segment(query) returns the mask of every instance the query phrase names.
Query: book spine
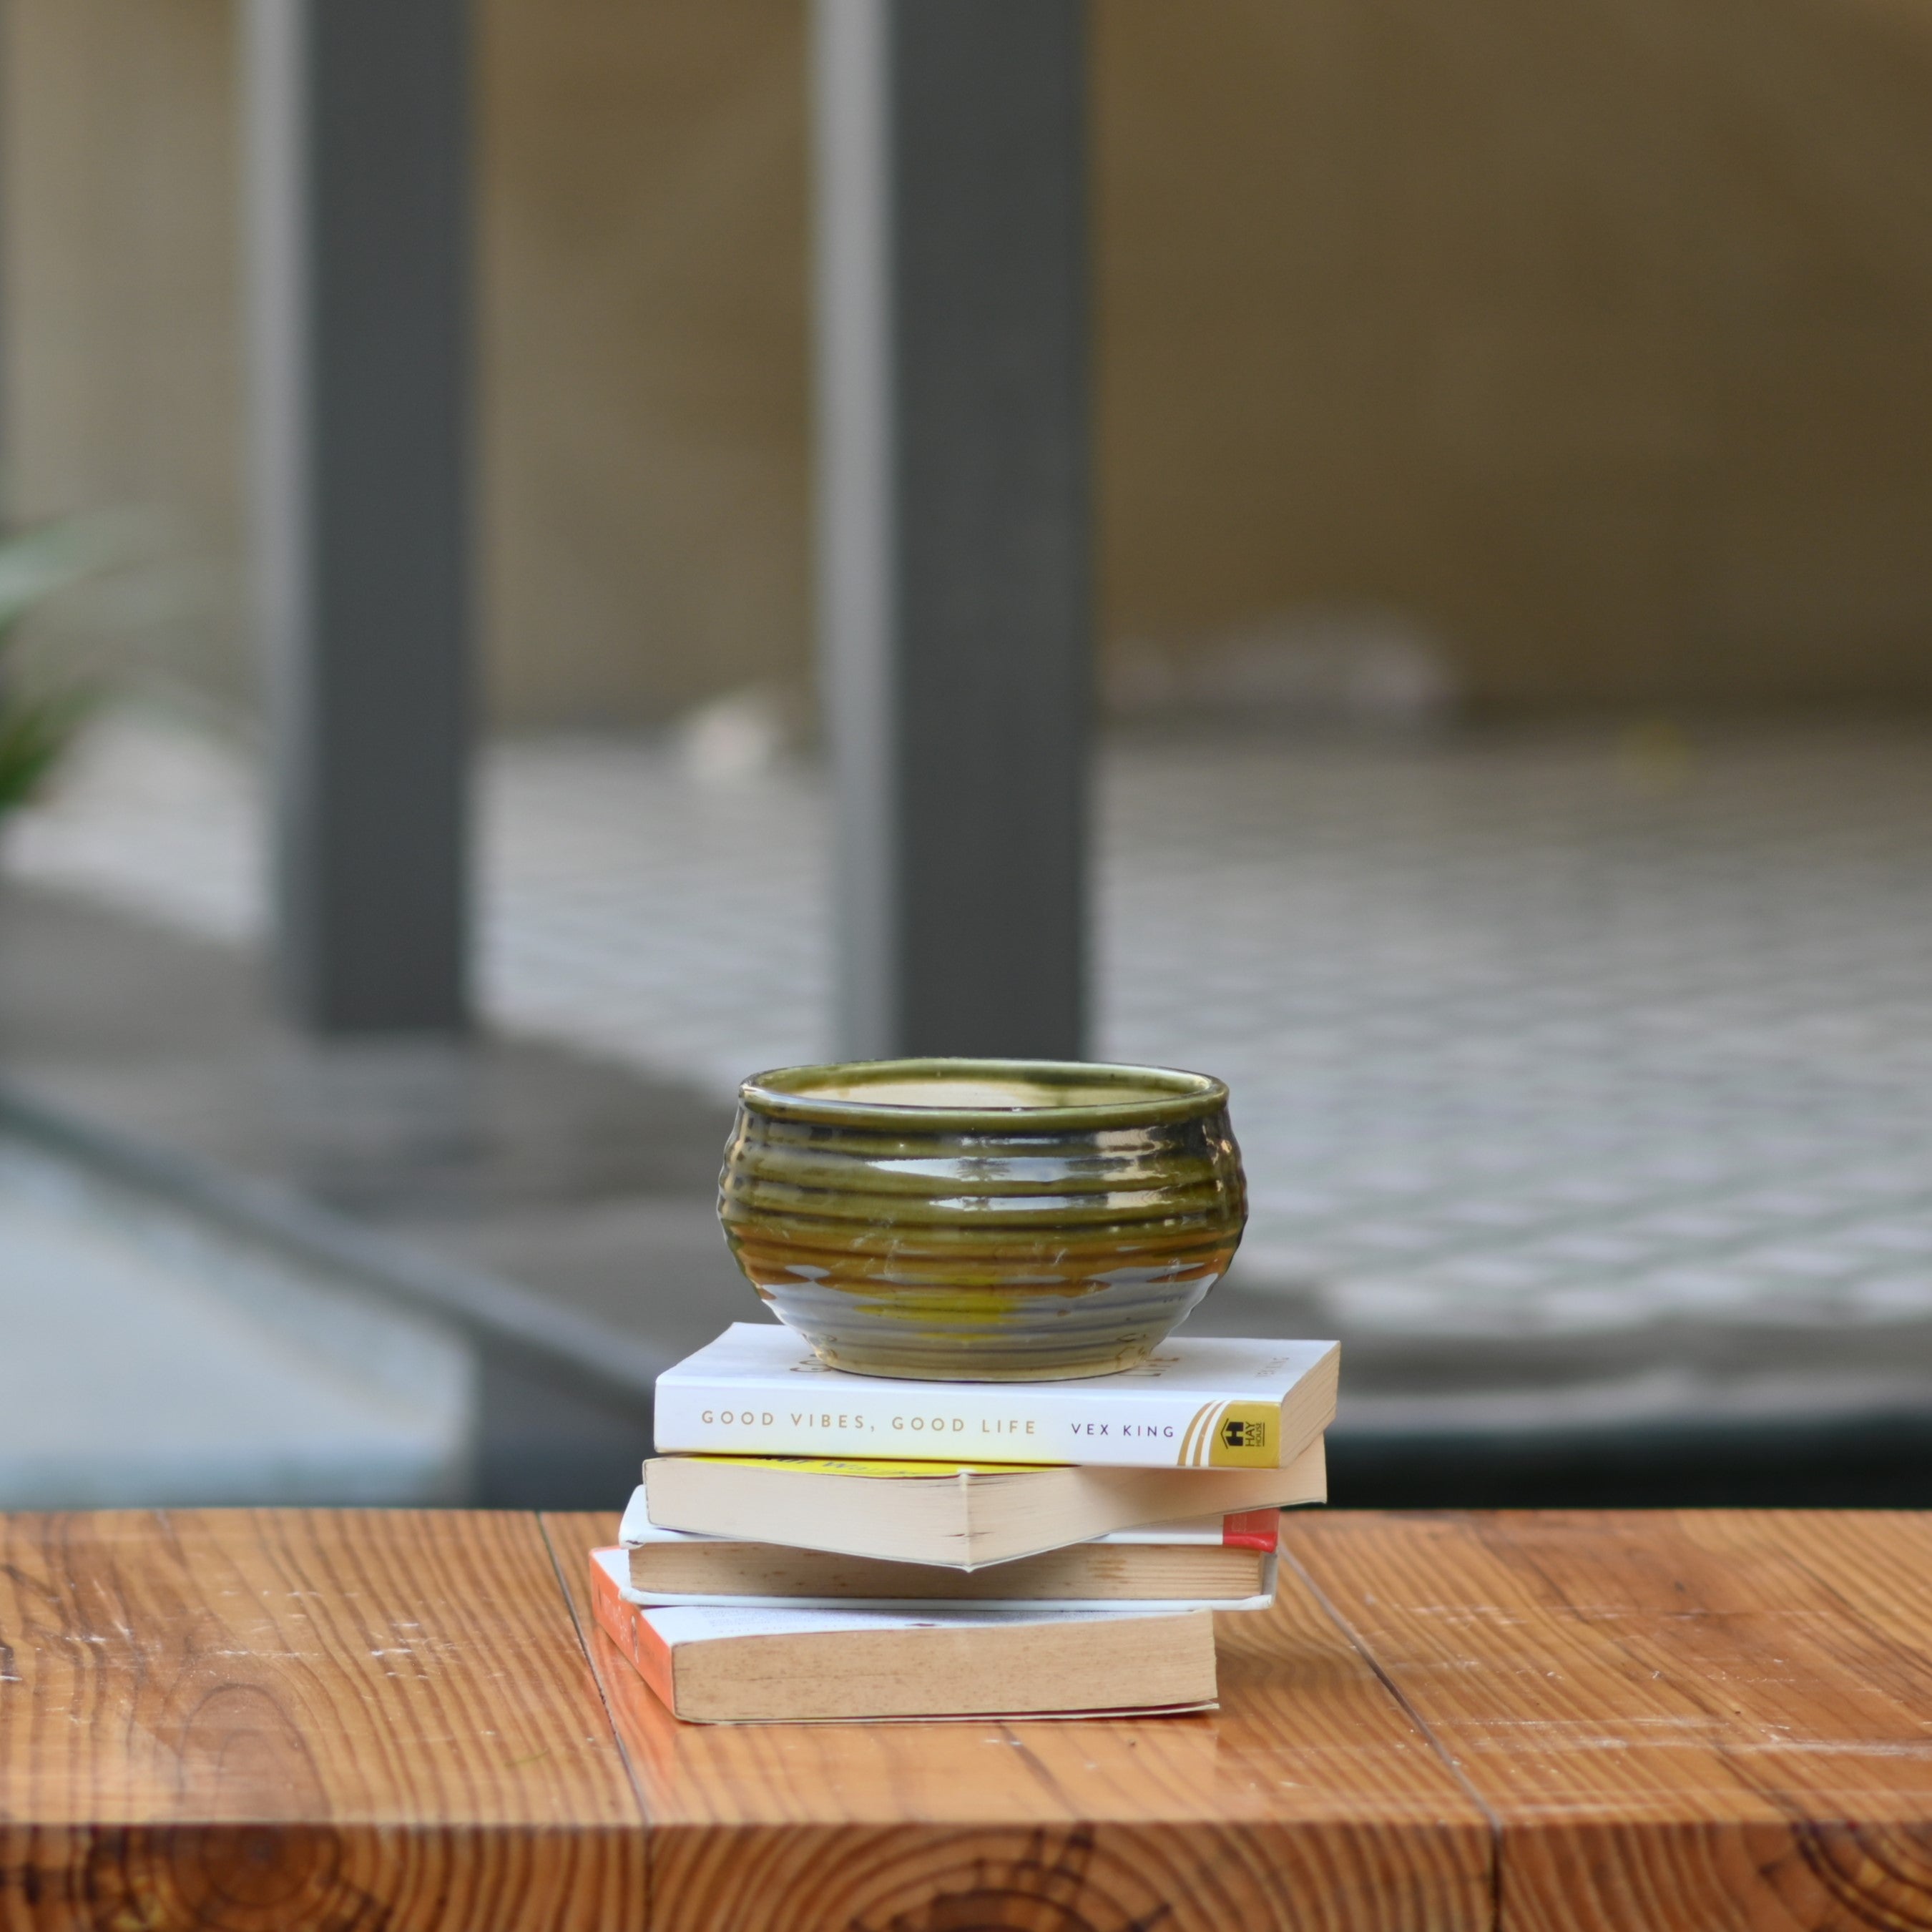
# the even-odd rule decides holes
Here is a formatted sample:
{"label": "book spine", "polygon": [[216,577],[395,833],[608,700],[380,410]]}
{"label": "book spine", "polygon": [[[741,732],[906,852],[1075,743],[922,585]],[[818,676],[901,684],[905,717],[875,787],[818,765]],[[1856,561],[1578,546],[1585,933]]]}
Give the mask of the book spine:
{"label": "book spine", "polygon": [[1229,1514],[1223,1519],[1222,1545],[1271,1553],[1278,1550],[1281,1525],[1280,1509],[1271,1507]]}
{"label": "book spine", "polygon": [[1246,1598],[1142,1599],[1024,1599],[974,1600],[969,1606],[923,1598],[788,1598],[780,1600],[712,1593],[648,1592],[654,1606],[845,1612],[867,1612],[887,1613],[927,1623],[962,1607],[976,1612],[1036,1612],[1046,1607],[1057,1613],[1084,1612],[1114,1616],[1168,1615],[1202,1610],[1216,1613],[1246,1612],[1270,1608],[1274,1600],[1274,1558],[1263,1565],[1264,1592]]}
{"label": "book spine", "polygon": [[670,1650],[638,1607],[625,1600],[618,1582],[593,1555],[590,1562],[592,1610],[597,1624],[668,1710],[675,1713],[675,1689]]}
{"label": "book spine", "polygon": [[658,1454],[703,1453],[1142,1467],[1280,1468],[1306,1444],[1282,1442],[1277,1403],[1153,1390],[1108,1396],[1066,1394],[1056,1384],[986,1387],[935,1383],[911,1398],[894,1388],[878,1396],[840,1391],[838,1408],[816,1405],[795,1377],[748,1376],[729,1379],[672,1372],[658,1378],[656,1400],[656,1439]]}
{"label": "book spine", "polygon": [[[1114,1530],[1085,1540],[1100,1546],[1226,1546],[1273,1552],[1279,1548],[1280,1508],[1270,1505],[1198,1520],[1135,1526]],[[620,1527],[620,1545],[626,1552],[653,1545],[706,1545],[754,1548],[783,1546],[762,1544],[754,1538],[666,1528],[652,1524],[640,1515],[636,1522],[628,1516]]]}

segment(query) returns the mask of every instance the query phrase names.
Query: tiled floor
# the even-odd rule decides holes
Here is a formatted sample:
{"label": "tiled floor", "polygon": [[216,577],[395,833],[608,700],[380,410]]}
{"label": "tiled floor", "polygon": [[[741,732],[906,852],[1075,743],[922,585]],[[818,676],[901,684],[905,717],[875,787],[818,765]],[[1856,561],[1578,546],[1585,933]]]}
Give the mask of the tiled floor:
{"label": "tiled floor", "polygon": [[[1100,1051],[1220,1071],[1232,1084],[1254,1196],[1245,1278],[1306,1298],[1346,1333],[1450,1350],[1589,1337],[1600,1364],[1626,1336],[1682,1330],[1732,1365],[1789,1357],[1793,1330],[1828,1335],[1834,1373],[1922,1389],[1932,1378],[1922,1324],[1932,1313],[1932,732],[1900,728],[1742,732],[1697,740],[1576,733],[1388,744],[1208,742],[1114,745],[1104,758],[1099,906]],[[502,746],[485,768],[482,959],[487,1004],[497,1019],[728,1089],[743,1072],[825,1049],[824,817],[817,780],[801,768],[710,786],[650,743],[585,739]],[[262,923],[252,789],[244,764],[171,729],[123,721],[104,729],[62,796],[20,829],[11,864],[209,933],[244,939]],[[1784,1401],[1774,1378],[1739,1400]]]}

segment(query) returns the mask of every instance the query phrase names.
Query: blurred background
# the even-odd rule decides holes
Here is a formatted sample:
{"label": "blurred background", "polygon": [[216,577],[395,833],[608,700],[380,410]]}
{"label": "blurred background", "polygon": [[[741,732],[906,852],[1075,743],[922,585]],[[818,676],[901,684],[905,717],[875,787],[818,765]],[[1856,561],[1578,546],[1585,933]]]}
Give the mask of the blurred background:
{"label": "blurred background", "polygon": [[[1224,1332],[1340,1334],[1346,1396],[1333,1453],[1340,1503],[1932,1501],[1932,23],[1897,0],[1130,0],[1051,10],[1075,106],[1014,108],[1003,92],[1027,51],[982,47],[979,64],[892,67],[892,109],[992,101],[988,137],[1028,166],[1076,168],[1076,362],[1027,433],[1064,440],[1088,506],[1064,660],[1091,682],[1041,754],[1090,772],[1078,848],[1080,1043],[1096,1056],[1200,1066],[1227,1078],[1253,1219],[1235,1274],[1196,1318]],[[382,10],[346,3],[341,46],[275,40],[305,0],[6,0],[0,49],[0,446],[14,549],[28,544],[9,691],[85,691],[86,721],[0,842],[0,1502],[453,1500],[610,1507],[646,1443],[658,1369],[734,1318],[756,1318],[715,1229],[717,1162],[736,1081],[850,1046],[855,734],[814,537],[842,435],[840,223],[917,226],[938,163],[887,148],[896,215],[830,200],[837,33],[796,0],[413,0],[422,32],[394,70],[454,88],[413,150],[370,138],[339,68],[387,68]],[[404,614],[363,682],[330,683],[329,520],[262,430],[291,383],[326,443],[359,326],[380,334],[436,288],[369,278],[452,220],[451,355],[466,370],[449,501],[464,532],[436,718],[460,728],[366,751],[385,807],[411,823],[410,772],[444,846],[344,836],[347,884],[322,888],[326,827],[353,818],[358,741],[333,706],[382,712],[384,681],[442,622],[411,601],[441,524],[350,566]],[[442,1004],[334,1005],[316,988],[338,900],[353,894],[355,838],[472,882]],[[403,457],[349,439],[320,496],[377,508],[423,496]],[[356,221],[426,224],[329,306]],[[408,434],[414,392],[392,368],[367,392]],[[980,230],[959,244],[988,286],[1008,272]],[[964,578],[978,525],[934,517]],[[311,544],[309,577],[276,563],[276,530]]]}

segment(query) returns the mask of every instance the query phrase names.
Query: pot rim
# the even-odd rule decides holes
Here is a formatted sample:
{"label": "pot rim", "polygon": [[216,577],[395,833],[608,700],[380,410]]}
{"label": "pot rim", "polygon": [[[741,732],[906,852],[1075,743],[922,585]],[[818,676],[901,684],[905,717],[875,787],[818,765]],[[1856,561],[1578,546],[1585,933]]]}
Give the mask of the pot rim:
{"label": "pot rim", "polygon": [[[1209,1117],[1228,1106],[1226,1083],[1214,1076],[1181,1070],[1123,1063],[935,1056],[800,1065],[759,1072],[741,1083],[739,1097],[743,1108],[768,1118],[803,1123],[900,1130],[999,1132],[1094,1130],[1169,1124]],[[935,1106],[826,1096],[815,1088],[924,1079],[998,1079],[1004,1078],[1046,1086],[1120,1086],[1124,1090],[1120,1100],[1007,1106]]]}

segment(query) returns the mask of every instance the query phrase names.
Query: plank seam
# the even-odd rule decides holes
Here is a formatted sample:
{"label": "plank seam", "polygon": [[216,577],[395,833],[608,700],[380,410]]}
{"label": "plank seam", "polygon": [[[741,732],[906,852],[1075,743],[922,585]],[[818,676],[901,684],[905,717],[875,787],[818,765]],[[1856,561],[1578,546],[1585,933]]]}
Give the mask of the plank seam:
{"label": "plank seam", "polygon": [[652,1822],[641,1781],[610,1704],[602,1672],[596,1658],[590,1635],[579,1616],[576,1600],[565,1577],[559,1551],[550,1533],[550,1511],[534,1512],[540,1536],[552,1564],[554,1574],[606,1718],[606,1720],[633,1792],[645,1839],[645,1928],[655,1924],[655,1848]]}
{"label": "plank seam", "polygon": [[1502,1885],[1503,1822],[1500,1815],[1489,1803],[1363,1638],[1348,1622],[1282,1538],[1278,1554],[1281,1561],[1292,1568],[1322,1610],[1366,1662],[1376,1676],[1486,1822],[1490,1840],[1491,1932],[1502,1932]]}
{"label": "plank seam", "polygon": [[[1893,1919],[1881,1906],[1875,1917],[1870,1902],[1857,1895],[1838,1894],[1828,1864],[1817,1858],[1816,1833],[1831,1828],[1835,1811],[1856,1831],[1857,1822],[1849,1803],[1828,1804],[1820,1813],[1805,1795],[1795,1792],[1775,1778],[1758,1775],[1726,1740],[1714,1739],[1709,1746],[1712,1754],[1742,1791],[1764,1800],[1788,1826],[1796,1852],[1823,1889],[1860,1922],[1881,1929],[1906,1922]],[[1923,1654],[1909,1648],[1865,1616],[1856,1604],[1794,1550],[1783,1552],[1792,1567],[1838,1609],[1847,1624],[1856,1624],[1873,1644],[1903,1661],[1923,1665]],[[1510,1513],[1492,1516],[1486,1526],[1504,1541],[1502,1553],[1540,1582],[1555,1603],[1574,1612],[1577,1607],[1564,1581],[1540,1559],[1514,1540]],[[1720,1719],[1726,1708],[1724,1698],[1694,1678],[1687,1678],[1676,1687],[1686,1701],[1708,1717]],[[1603,1640],[1633,1667],[1646,1667],[1648,1660],[1618,1632]],[[1705,1513],[1679,1508],[1667,1514],[1687,1533],[1690,1526],[1684,1519]]]}

